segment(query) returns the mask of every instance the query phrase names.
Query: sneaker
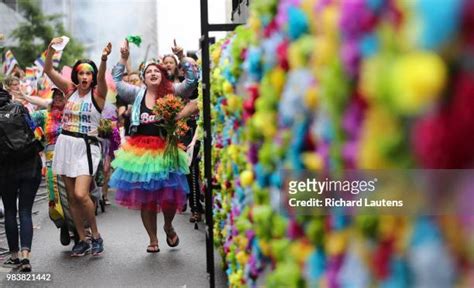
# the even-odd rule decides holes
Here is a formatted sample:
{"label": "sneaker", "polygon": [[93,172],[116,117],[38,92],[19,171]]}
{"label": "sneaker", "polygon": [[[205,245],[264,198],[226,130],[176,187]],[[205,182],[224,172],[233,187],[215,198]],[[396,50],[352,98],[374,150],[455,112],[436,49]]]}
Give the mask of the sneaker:
{"label": "sneaker", "polygon": [[19,258],[13,259],[11,257],[5,261],[2,266],[8,268],[18,268],[21,264]]}
{"label": "sneaker", "polygon": [[25,258],[21,260],[21,265],[19,271],[22,272],[31,272],[32,270],[31,265],[29,259]]}
{"label": "sneaker", "polygon": [[107,199],[109,198],[102,197],[102,199],[105,205],[111,205],[111,202]]}
{"label": "sneaker", "polygon": [[90,245],[85,241],[78,241],[74,246],[72,250],[72,255],[70,256],[76,257],[80,257],[85,255],[90,252]]}
{"label": "sneaker", "polygon": [[65,246],[69,245],[71,241],[71,236],[70,238],[69,231],[67,225],[63,225],[60,229],[60,241],[63,246]]}
{"label": "sneaker", "polygon": [[104,251],[103,244],[103,239],[100,237],[97,239],[92,238],[92,247],[91,251],[93,256],[98,256]]}

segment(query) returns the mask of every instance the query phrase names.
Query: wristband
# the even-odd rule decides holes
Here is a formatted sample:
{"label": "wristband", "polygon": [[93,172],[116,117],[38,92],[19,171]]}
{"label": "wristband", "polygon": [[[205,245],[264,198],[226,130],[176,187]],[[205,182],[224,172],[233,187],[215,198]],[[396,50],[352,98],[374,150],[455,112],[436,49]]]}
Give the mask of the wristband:
{"label": "wristband", "polygon": [[103,61],[107,61],[107,57],[106,56],[102,56],[101,59]]}

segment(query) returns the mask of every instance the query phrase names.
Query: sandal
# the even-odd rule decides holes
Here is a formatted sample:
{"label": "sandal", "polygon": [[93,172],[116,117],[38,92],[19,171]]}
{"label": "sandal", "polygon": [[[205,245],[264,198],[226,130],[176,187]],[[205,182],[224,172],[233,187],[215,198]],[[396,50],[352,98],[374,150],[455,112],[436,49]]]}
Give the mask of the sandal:
{"label": "sandal", "polygon": [[200,222],[202,221],[202,218],[201,213],[195,212],[193,212],[192,215],[189,220],[191,223]]}
{"label": "sandal", "polygon": [[156,253],[160,252],[160,250],[158,244],[152,244],[148,245],[148,246],[146,250],[146,252],[151,253]]}
{"label": "sandal", "polygon": [[[167,237],[166,238],[166,239],[168,246],[173,247],[175,247],[179,245],[179,241],[180,241],[178,236],[174,229],[174,227],[167,229],[164,227],[163,227]],[[173,244],[171,241],[171,240],[175,238],[176,236],[176,239]]]}

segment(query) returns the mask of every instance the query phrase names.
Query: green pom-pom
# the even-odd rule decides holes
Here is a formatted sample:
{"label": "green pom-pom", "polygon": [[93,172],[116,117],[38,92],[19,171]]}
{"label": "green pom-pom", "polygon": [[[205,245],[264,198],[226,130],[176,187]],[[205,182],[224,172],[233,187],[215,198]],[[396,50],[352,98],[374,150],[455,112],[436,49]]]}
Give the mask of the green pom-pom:
{"label": "green pom-pom", "polygon": [[127,39],[129,43],[133,43],[134,44],[138,47],[140,47],[142,40],[140,36],[136,35],[130,35],[125,38]]}

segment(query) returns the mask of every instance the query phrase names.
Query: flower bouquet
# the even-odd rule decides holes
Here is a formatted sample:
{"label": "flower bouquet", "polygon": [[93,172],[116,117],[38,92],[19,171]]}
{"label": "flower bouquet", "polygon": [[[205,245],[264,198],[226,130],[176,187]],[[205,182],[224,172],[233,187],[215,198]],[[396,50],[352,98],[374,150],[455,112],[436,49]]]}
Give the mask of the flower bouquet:
{"label": "flower bouquet", "polygon": [[161,120],[158,125],[164,128],[166,132],[166,146],[164,154],[166,158],[174,159],[178,159],[178,139],[186,134],[189,129],[184,119],[176,120],[176,118],[180,111],[184,108],[184,104],[182,100],[174,95],[169,94],[161,98],[157,99],[155,105],[153,109],[154,114]]}
{"label": "flower bouquet", "polygon": [[102,118],[99,123],[98,132],[100,138],[107,139],[111,137],[112,133],[112,121],[109,119]]}

